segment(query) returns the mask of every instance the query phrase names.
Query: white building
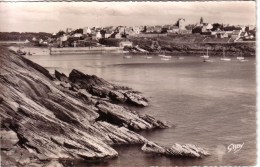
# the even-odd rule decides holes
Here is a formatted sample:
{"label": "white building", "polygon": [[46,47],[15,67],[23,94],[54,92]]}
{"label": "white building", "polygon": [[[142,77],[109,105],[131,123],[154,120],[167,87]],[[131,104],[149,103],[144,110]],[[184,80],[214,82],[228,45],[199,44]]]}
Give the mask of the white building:
{"label": "white building", "polygon": [[76,33],[72,36],[75,37],[81,37],[84,36],[80,33]]}
{"label": "white building", "polygon": [[67,41],[68,37],[67,35],[63,34],[64,35],[60,37],[60,40],[64,42],[65,41]]}
{"label": "white building", "polygon": [[136,34],[140,34],[140,28],[136,26],[134,27],[133,28],[133,32]]}
{"label": "white building", "polygon": [[84,27],[83,30],[83,34],[91,34],[91,29],[88,27]]}
{"label": "white building", "polygon": [[186,24],[185,23],[185,19],[183,18],[179,18],[178,23],[180,31],[181,30],[185,30],[186,28],[185,29]]}
{"label": "white building", "polygon": [[67,28],[66,30],[66,34],[71,33],[72,32],[72,28]]}
{"label": "white building", "polygon": [[99,30],[96,35],[96,38],[97,40],[102,38],[102,35]]}
{"label": "white building", "polygon": [[132,47],[133,45],[133,43],[129,41],[122,41],[121,43],[120,41],[120,45],[119,43],[120,47],[126,47],[124,46]]}

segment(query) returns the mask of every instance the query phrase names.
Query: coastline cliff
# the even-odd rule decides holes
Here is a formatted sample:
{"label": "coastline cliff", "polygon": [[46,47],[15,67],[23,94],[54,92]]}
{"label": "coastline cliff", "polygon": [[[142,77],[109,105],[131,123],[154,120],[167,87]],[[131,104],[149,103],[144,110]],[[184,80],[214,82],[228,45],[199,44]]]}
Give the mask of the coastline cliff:
{"label": "coastline cliff", "polygon": [[[119,104],[133,105],[144,107],[148,105],[148,100],[139,92],[127,87],[115,85],[96,76],[84,74],[79,71],[74,70],[67,76],[57,71],[52,75],[44,68],[37,64],[21,56],[15,54],[5,48],[0,47],[0,87],[1,93],[0,97],[1,141],[2,166],[29,166],[34,164],[51,166],[58,165],[62,165],[57,161],[64,160],[94,160],[117,157],[119,153],[111,147],[116,144],[138,144],[143,145],[149,142],[149,146],[156,145],[134,131],[141,130],[146,130],[158,128],[168,128],[169,125],[148,115],[142,115]],[[208,154],[203,152],[198,153],[194,152],[194,147],[180,147],[185,150],[179,156],[201,157]],[[159,153],[157,151],[150,148],[148,152],[155,153]]]}

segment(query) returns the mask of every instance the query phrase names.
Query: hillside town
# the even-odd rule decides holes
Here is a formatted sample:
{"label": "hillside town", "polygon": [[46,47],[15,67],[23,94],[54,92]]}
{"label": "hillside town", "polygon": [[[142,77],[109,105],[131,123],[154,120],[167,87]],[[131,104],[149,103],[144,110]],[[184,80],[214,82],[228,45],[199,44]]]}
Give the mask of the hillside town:
{"label": "hillside town", "polygon": [[39,45],[48,45],[56,47],[81,47],[98,46],[101,44],[106,44],[104,39],[111,39],[111,43],[113,41],[118,41],[111,45],[118,46],[128,46],[132,44],[128,39],[132,37],[152,37],[169,36],[181,34],[200,34],[206,37],[214,38],[227,39],[227,42],[251,41],[255,41],[256,31],[256,26],[252,25],[244,26],[246,25],[239,25],[233,26],[225,24],[214,23],[210,23],[204,22],[201,16],[199,24],[187,25],[184,18],[179,18],[175,24],[150,26],[135,26],[131,27],[123,26],[96,27],[87,27],[81,28],[74,30],[71,28],[67,28],[65,31],[61,30],[57,33],[52,34],[52,36],[46,39],[38,39],[34,37],[31,40],[36,43],[39,43]]}
{"label": "hillside town", "polygon": [[[204,21],[202,17],[201,17],[198,24],[186,24],[185,18],[179,18],[174,24],[164,25],[148,26],[150,25],[142,26],[135,26],[131,27],[127,26],[119,26],[97,27],[85,27],[76,29],[68,28],[52,34],[44,33],[40,37],[34,36],[30,38],[26,38],[25,43],[32,43],[37,46],[65,47],[84,47],[107,46],[115,46],[117,47],[132,46],[131,38],[135,38],[141,37],[146,38],[161,37],[165,37],[169,36],[173,38],[180,36],[184,36],[191,37],[194,35],[200,35],[203,37],[203,41],[207,42],[207,38],[212,40],[209,42],[218,42],[220,41],[228,43],[237,42],[252,41],[256,40],[256,25],[233,25],[214,23],[208,23]],[[22,33],[20,36],[26,35],[26,33]],[[15,36],[19,36],[19,32],[17,35]]]}

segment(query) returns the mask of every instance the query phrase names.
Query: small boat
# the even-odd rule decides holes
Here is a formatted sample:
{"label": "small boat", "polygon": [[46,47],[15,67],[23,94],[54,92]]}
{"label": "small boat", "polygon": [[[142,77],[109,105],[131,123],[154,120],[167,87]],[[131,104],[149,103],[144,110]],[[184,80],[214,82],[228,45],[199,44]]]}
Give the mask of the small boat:
{"label": "small boat", "polygon": [[161,60],[168,61],[171,59],[169,58],[161,58]]}
{"label": "small boat", "polygon": [[151,56],[147,56],[144,58],[149,59],[154,58]]}
{"label": "small boat", "polygon": [[165,55],[161,57],[165,58],[169,58],[168,59],[172,58],[172,56],[165,56]]}
{"label": "small boat", "polygon": [[225,57],[225,51],[223,47],[223,57],[219,60],[226,61],[231,61],[231,58],[229,58]]}
{"label": "small boat", "polygon": [[29,51],[28,50],[27,55],[31,56],[33,54]]}
{"label": "small boat", "polygon": [[203,59],[203,62],[215,62],[213,60],[209,59]]}
{"label": "small boat", "polygon": [[166,54],[160,54],[157,56],[162,57],[166,56],[164,55]]}
{"label": "small boat", "polygon": [[213,62],[213,61],[209,59],[208,51],[208,47],[207,50],[207,54],[200,57],[204,58],[203,59],[203,62]]}
{"label": "small boat", "polygon": [[19,55],[26,55],[26,52],[19,49],[18,49],[16,53]]}
{"label": "small boat", "polygon": [[183,57],[178,57],[179,60],[183,60],[185,58]]}
{"label": "small boat", "polygon": [[199,56],[202,57],[204,59],[209,59],[208,51],[208,47],[207,50],[207,54],[205,55]]}
{"label": "small boat", "polygon": [[159,54],[158,56],[163,58],[168,59],[172,58],[172,56],[166,56],[165,53],[165,51],[163,54]]}
{"label": "small boat", "polygon": [[132,58],[132,56],[128,55],[127,55],[122,58],[126,58],[127,59]]}
{"label": "small boat", "polygon": [[249,60],[246,59],[243,59],[239,60],[239,62],[245,62]]}
{"label": "small boat", "polygon": [[165,50],[163,53],[157,55],[160,57],[165,57]]}
{"label": "small boat", "polygon": [[237,60],[239,60],[240,61],[246,59],[241,55],[241,51],[240,54],[237,58],[236,56]]}

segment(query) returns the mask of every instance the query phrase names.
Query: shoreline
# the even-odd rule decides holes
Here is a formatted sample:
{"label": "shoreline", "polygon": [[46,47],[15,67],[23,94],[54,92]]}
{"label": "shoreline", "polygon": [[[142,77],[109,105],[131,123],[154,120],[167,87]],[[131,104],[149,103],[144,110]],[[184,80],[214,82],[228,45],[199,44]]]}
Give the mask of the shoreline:
{"label": "shoreline", "polygon": [[[138,131],[145,130],[162,129],[171,127],[170,123],[158,120],[149,115],[141,114],[126,107],[121,106],[120,104],[133,105],[140,107],[144,107],[148,105],[148,100],[139,92],[131,88],[124,86],[116,85],[96,76],[86,74],[74,69],[68,76],[57,71],[52,75],[43,67],[21,56],[13,54],[5,48],[0,47],[1,53],[0,58],[2,62],[0,68],[2,71],[0,79],[0,86],[5,90],[0,97],[0,109],[3,117],[1,123],[1,134],[5,134],[2,139],[1,153],[4,155],[2,159],[4,165],[9,165],[51,164],[50,166],[61,163],[62,159],[79,160],[93,160],[114,158],[119,156],[113,145],[134,145],[138,144],[143,145],[148,143],[143,151],[154,154],[161,154],[169,156],[177,156],[194,158],[195,157],[201,158],[209,154],[201,148],[193,145],[179,145],[175,148],[169,148],[156,144],[140,135]],[[154,145],[159,148],[163,148],[165,152],[158,152],[149,147]],[[175,153],[169,154],[166,150],[170,150]],[[17,154],[23,155],[21,158]],[[13,160],[8,158],[13,156]],[[188,151],[184,149],[188,147]]]}

